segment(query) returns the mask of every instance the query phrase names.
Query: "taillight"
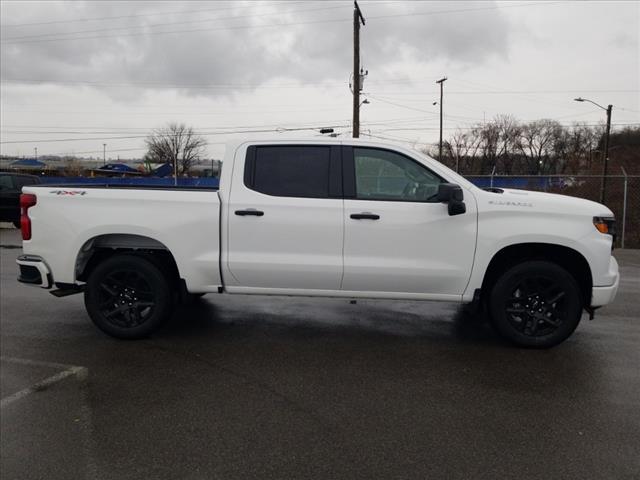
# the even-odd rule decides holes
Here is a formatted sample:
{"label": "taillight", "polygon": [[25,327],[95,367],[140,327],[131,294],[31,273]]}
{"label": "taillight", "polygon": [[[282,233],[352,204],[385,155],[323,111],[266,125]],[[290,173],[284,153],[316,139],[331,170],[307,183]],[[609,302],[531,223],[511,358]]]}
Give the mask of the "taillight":
{"label": "taillight", "polygon": [[30,240],[32,235],[31,230],[31,221],[28,215],[28,209],[33,206],[36,205],[37,201],[36,195],[32,194],[20,194],[20,200],[21,216],[20,220],[21,226],[21,231],[23,240]]}

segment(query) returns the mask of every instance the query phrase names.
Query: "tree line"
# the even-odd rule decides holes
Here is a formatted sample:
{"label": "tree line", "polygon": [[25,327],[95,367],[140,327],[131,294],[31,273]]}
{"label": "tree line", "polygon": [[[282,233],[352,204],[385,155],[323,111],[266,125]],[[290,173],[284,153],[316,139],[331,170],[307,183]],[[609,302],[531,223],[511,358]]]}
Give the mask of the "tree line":
{"label": "tree line", "polygon": [[[465,175],[481,175],[494,173],[504,175],[535,175],[600,173],[605,128],[604,124],[596,126],[580,123],[566,126],[554,120],[544,119],[527,122],[522,122],[510,115],[498,115],[492,122],[478,124],[468,129],[457,131],[444,141],[441,162]],[[640,128],[628,128],[620,132],[611,134],[612,141],[615,137],[624,137],[626,141],[637,141],[640,136]],[[427,149],[429,155],[438,158],[438,146]],[[611,148],[615,146],[615,142],[611,142],[610,153],[611,159]]]}
{"label": "tree line", "polygon": [[[510,115],[498,115],[490,122],[477,124],[471,128],[458,130],[443,142],[443,153],[441,162],[464,175],[487,175],[493,173],[500,175],[555,175],[601,174],[602,168],[605,127],[604,123],[596,126],[584,123],[575,123],[569,126],[563,125],[555,120],[545,119],[523,122]],[[149,163],[167,163],[177,166],[178,174],[185,175],[193,164],[198,162],[204,153],[207,141],[190,126],[174,122],[153,131],[145,140],[147,151],[144,160]],[[638,173],[637,157],[640,152],[640,127],[628,127],[611,133],[610,150],[610,166],[624,165],[630,173]],[[425,152],[438,159],[438,147],[431,147]]]}

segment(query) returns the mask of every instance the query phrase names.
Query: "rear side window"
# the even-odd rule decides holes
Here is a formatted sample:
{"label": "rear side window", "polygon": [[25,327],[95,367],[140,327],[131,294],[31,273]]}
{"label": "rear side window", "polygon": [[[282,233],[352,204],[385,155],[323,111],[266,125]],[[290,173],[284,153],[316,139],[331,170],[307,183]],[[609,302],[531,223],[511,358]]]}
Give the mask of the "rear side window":
{"label": "rear side window", "polygon": [[13,189],[14,187],[11,177],[8,175],[0,175],[0,189]]}
{"label": "rear side window", "polygon": [[16,177],[16,181],[18,188],[20,188],[27,185],[32,185],[36,183],[34,178],[29,177]]}
{"label": "rear side window", "polygon": [[249,188],[265,194],[276,196],[295,197],[326,198],[330,196],[331,150],[331,146],[258,146],[249,150],[245,176],[245,182]]}

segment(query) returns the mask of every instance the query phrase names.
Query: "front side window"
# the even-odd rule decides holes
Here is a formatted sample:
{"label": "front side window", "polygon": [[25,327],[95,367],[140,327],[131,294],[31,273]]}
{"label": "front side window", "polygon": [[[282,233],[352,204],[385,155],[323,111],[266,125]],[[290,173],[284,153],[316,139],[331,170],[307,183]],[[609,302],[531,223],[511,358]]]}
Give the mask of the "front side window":
{"label": "front side window", "polygon": [[260,146],[256,148],[250,188],[259,192],[276,196],[322,198],[329,197],[331,148],[327,146]]}
{"label": "front side window", "polygon": [[356,184],[356,198],[364,200],[405,201],[425,202],[434,201],[437,194],[439,185],[443,180],[417,162],[397,153],[386,150],[363,148],[354,148],[354,157]]}

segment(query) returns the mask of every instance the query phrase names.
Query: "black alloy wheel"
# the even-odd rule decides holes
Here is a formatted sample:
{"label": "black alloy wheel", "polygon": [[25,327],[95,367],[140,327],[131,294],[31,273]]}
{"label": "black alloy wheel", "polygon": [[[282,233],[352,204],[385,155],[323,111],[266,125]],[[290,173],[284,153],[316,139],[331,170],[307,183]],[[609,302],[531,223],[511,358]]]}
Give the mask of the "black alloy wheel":
{"label": "black alloy wheel", "polygon": [[510,268],[498,279],[491,293],[490,307],[493,324],[502,335],[520,346],[546,348],[556,345],[570,336],[580,321],[583,305],[582,293],[574,277],[563,268],[553,263],[544,261],[528,261]]}
{"label": "black alloy wheel", "polygon": [[108,274],[99,284],[98,299],[98,308],[102,316],[118,327],[131,328],[139,326],[152,316],[157,303],[156,295],[143,275],[135,271],[121,269]]}
{"label": "black alloy wheel", "polygon": [[85,304],[92,321],[103,331],[117,338],[143,338],[155,331],[173,312],[173,298],[165,272],[152,261],[144,257],[132,255],[117,255],[107,259],[98,265],[89,277],[85,291]]}
{"label": "black alloy wheel", "polygon": [[566,299],[567,293],[562,285],[553,279],[545,276],[526,277],[512,290],[510,298],[506,299],[504,306],[508,321],[516,330],[525,335],[539,337],[551,334],[561,326],[566,312]]}

